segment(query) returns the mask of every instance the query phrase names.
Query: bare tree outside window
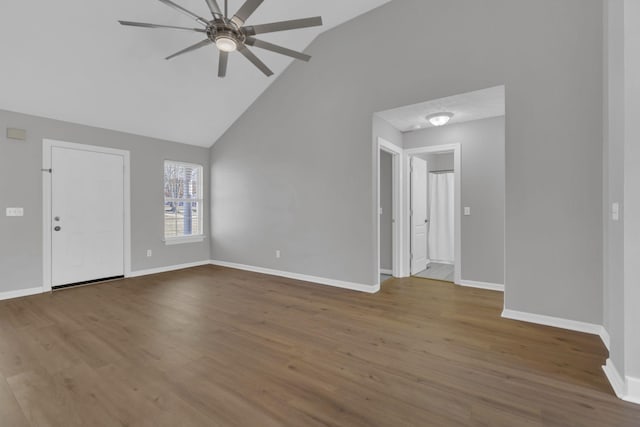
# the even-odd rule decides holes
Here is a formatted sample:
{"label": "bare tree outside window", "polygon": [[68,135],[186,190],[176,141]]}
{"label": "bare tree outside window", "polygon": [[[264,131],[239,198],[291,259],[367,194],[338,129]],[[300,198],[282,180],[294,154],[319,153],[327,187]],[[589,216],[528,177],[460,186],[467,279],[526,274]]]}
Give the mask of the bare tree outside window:
{"label": "bare tree outside window", "polygon": [[165,238],[167,239],[202,235],[202,220],[201,209],[203,200],[202,175],[203,166],[171,161],[166,161],[164,167],[164,206],[165,228]]}

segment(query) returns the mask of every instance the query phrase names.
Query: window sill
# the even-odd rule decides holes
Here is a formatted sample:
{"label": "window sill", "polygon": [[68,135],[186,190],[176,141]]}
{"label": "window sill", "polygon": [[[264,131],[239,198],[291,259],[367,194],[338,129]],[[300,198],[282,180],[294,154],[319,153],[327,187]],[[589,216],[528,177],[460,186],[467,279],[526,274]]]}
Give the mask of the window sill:
{"label": "window sill", "polygon": [[169,246],[170,245],[176,245],[192,243],[199,243],[204,241],[206,236],[202,235],[198,235],[200,236],[192,236],[172,238],[167,238],[163,240],[165,244],[165,245]]}

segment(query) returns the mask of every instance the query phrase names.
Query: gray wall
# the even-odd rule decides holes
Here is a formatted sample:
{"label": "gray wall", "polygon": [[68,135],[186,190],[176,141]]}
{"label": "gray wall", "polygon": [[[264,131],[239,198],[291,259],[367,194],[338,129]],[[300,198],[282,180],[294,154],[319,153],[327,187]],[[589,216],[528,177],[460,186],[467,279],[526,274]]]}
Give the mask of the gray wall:
{"label": "gray wall", "polygon": [[[371,119],[374,112],[489,87],[506,84],[507,123],[506,128],[506,305],[511,309],[595,323],[602,323],[602,189],[602,50],[593,46],[602,46],[602,4],[600,0],[449,0],[405,0],[392,2],[320,36],[308,49],[314,60],[291,65],[213,147],[213,221],[212,256],[218,259],[368,284],[376,283],[377,240],[375,187]],[[277,247],[286,250],[278,261],[272,253]],[[398,24],[404,31],[379,31]]]}
{"label": "gray wall", "polygon": [[605,21],[607,27],[605,49],[606,56],[605,81],[606,95],[605,99],[604,166],[604,212],[603,218],[604,232],[604,314],[604,325],[610,336],[610,356],[618,370],[624,370],[625,365],[624,308],[625,301],[624,290],[624,243],[625,233],[623,221],[612,222],[610,212],[612,202],[618,202],[624,208],[624,184],[625,164],[624,132],[625,114],[624,101],[625,97],[624,80],[624,0],[604,1],[606,14]]}
{"label": "gray wall", "polygon": [[[456,143],[461,144],[461,193],[462,207],[471,206],[472,216],[462,216],[461,280],[476,281],[497,284],[504,284],[505,192],[505,117],[499,117],[410,132],[404,135],[404,145],[406,149]],[[453,165],[433,158],[428,170],[453,169]]]}
{"label": "gray wall", "polygon": [[[205,170],[204,182],[208,182],[209,159],[207,149],[57,121],[0,110],[0,200],[0,292],[31,288],[42,286],[42,171],[42,142],[44,138],[129,150],[131,165],[132,267],[134,271],[199,261],[209,259],[209,241],[201,243],[167,246],[162,241],[164,231],[162,207],[163,203],[163,163],[165,159],[178,160],[202,164]],[[20,142],[6,139],[6,127],[27,129],[28,141]],[[11,218],[4,216],[5,207],[25,207],[25,217]],[[146,249],[153,250],[153,257],[146,258]],[[209,210],[208,199],[205,204],[205,213]],[[205,224],[205,236],[209,225]]]}
{"label": "gray wall", "polygon": [[389,123],[387,121],[376,115],[373,115],[373,130],[374,144],[376,144],[378,137],[382,138],[391,143],[401,148],[403,147],[403,134]]}
{"label": "gray wall", "polygon": [[[423,159],[427,161],[427,166],[428,172],[440,171],[449,170],[453,171],[455,168],[455,157],[453,152],[449,152],[447,153],[433,153],[416,156]],[[503,125],[502,135],[503,133],[502,140],[504,140],[504,127]]]}
{"label": "gray wall", "polygon": [[[607,215],[604,220],[605,255],[604,296],[604,324],[610,336],[610,357],[618,371],[623,377],[634,378],[637,384],[640,380],[640,336],[637,332],[637,327],[640,323],[640,311],[637,304],[640,299],[640,213],[640,195],[638,191],[640,154],[640,124],[638,120],[640,113],[640,30],[640,4],[634,0],[613,0],[605,2],[606,43],[605,80],[606,99],[605,110],[604,180],[604,209]],[[611,204],[615,202],[621,203],[621,221],[612,221]]]}
{"label": "gray wall", "polygon": [[635,398],[640,399],[640,334],[637,329],[640,324],[640,266],[640,200],[640,192],[638,188],[640,181],[640,123],[638,119],[640,114],[640,5],[638,1],[625,0],[625,139],[624,165],[625,232],[624,257],[625,268],[624,279],[625,284],[626,348],[626,375],[635,378]]}
{"label": "gray wall", "polygon": [[380,156],[380,206],[382,210],[380,217],[380,269],[392,270],[393,265],[393,226],[392,222],[393,218],[393,179],[392,175],[393,163],[393,156],[389,153],[381,151]]}

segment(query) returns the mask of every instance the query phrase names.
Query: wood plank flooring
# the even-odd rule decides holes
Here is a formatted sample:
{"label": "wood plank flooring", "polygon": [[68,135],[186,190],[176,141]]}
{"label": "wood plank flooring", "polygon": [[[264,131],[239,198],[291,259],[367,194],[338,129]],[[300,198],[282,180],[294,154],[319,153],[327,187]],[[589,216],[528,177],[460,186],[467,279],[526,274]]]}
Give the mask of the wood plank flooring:
{"label": "wood plank flooring", "polygon": [[607,355],[599,337],[501,319],[502,294],[422,279],[388,279],[379,294],[371,295],[218,267],[202,267],[0,302],[0,426],[486,426],[640,426],[640,407],[616,399],[600,369]]}

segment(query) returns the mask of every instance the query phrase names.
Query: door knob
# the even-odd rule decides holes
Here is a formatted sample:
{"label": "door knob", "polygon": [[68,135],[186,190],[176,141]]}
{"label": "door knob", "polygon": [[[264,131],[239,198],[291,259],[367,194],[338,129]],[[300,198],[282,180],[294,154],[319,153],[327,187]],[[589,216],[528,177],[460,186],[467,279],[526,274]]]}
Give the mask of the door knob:
{"label": "door knob", "polygon": [[61,229],[61,227],[59,226],[57,226],[55,227],[54,228],[55,231],[60,231]]}

